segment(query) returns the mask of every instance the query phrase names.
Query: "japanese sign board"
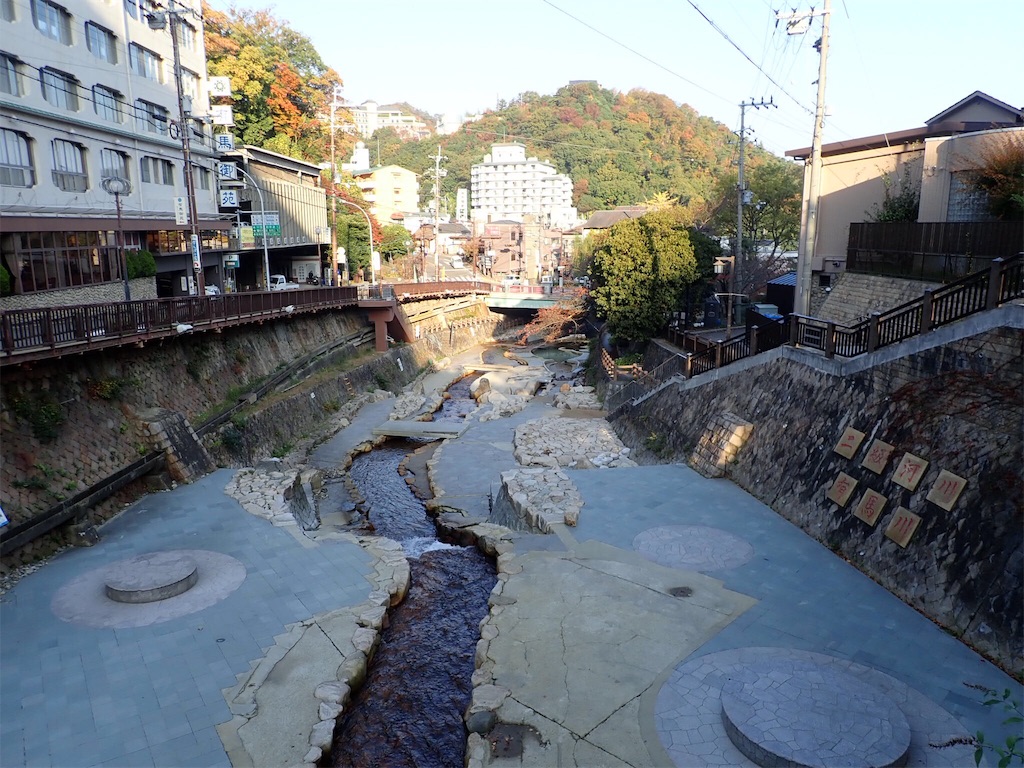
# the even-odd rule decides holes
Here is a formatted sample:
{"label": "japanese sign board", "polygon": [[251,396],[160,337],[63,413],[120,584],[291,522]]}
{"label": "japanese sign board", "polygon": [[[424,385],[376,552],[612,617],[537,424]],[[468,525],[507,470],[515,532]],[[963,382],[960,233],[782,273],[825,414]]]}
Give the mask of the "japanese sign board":
{"label": "japanese sign board", "polygon": [[[214,125],[226,126],[230,126],[234,125],[233,114],[233,107],[230,105],[211,105],[210,110]],[[218,143],[218,149],[220,148]]]}
{"label": "japanese sign board", "polygon": [[239,247],[243,249],[250,249],[255,247],[256,243],[255,235],[253,231],[253,227],[244,224],[239,227]]}
{"label": "japanese sign board", "polygon": [[893,480],[900,485],[908,490],[915,491],[928,466],[929,462],[908,452],[909,453],[905,453],[896,470]]}
{"label": "japanese sign board", "polygon": [[229,180],[233,181],[238,179],[238,168],[236,164],[231,162],[220,162],[217,166],[218,179],[225,181]]}
{"label": "japanese sign board", "polygon": [[847,426],[839,442],[834,448],[834,452],[849,459],[852,459],[865,437],[865,433],[859,431]]}
{"label": "japanese sign board", "polygon": [[230,97],[232,94],[230,78],[222,76],[208,78],[209,95],[212,97]]}
{"label": "japanese sign board", "polygon": [[191,249],[193,264],[193,270],[198,272],[202,269],[201,258],[200,243],[199,236],[193,234],[191,237]]}
{"label": "japanese sign board", "polygon": [[827,494],[827,498],[839,505],[841,507],[847,504],[857,484],[856,480],[845,473],[840,472]]}
{"label": "japanese sign board", "polygon": [[887,501],[886,497],[871,489],[867,489],[857,506],[854,512],[854,516],[871,526],[875,525]]}
{"label": "japanese sign board", "polygon": [[218,133],[215,135],[216,143],[216,149],[220,152],[225,152],[234,150],[235,146],[233,133]]}
{"label": "japanese sign board", "polygon": [[239,268],[239,254],[228,254],[224,256],[224,268]]}
{"label": "japanese sign board", "polygon": [[180,196],[174,198],[174,203],[175,221],[177,225],[183,225],[188,223],[188,212],[187,201],[185,197]]}
{"label": "japanese sign board", "polygon": [[943,469],[926,497],[927,501],[932,502],[946,511],[951,511],[961,493],[966,485],[965,479]]}
{"label": "japanese sign board", "polygon": [[238,208],[238,199],[237,190],[229,189],[231,190],[221,189],[219,192],[219,208]]}
{"label": "japanese sign board", "polygon": [[877,439],[872,442],[867,454],[862,461],[862,466],[879,475],[883,474],[895,447],[885,442]]}
{"label": "japanese sign board", "polygon": [[261,237],[264,235],[264,223],[266,226],[266,235],[269,237],[281,237],[281,229],[279,212],[268,212],[264,214],[258,213],[252,213],[252,227],[254,236]]}
{"label": "japanese sign board", "polygon": [[898,507],[885,532],[886,537],[893,541],[901,547],[905,548],[916,531],[921,521],[919,516],[902,507]]}

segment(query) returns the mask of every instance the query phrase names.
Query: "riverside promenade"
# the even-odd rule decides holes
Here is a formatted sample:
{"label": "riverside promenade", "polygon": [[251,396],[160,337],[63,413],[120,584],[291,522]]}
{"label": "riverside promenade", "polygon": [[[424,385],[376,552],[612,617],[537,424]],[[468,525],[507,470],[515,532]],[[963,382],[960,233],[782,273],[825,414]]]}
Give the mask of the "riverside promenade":
{"label": "riverside promenade", "polygon": [[[982,730],[994,741],[1004,741],[1003,711],[982,705],[982,695],[964,683],[1022,694],[1020,685],[727,480],[708,480],[682,465],[555,470],[570,480],[568,496],[582,501],[575,527],[549,515],[549,534],[496,530],[500,573],[478,646],[467,760],[473,766],[634,766],[756,765],[735,744],[740,741],[763,762],[784,751],[799,758],[806,749],[825,756],[820,764],[856,765],[856,755],[905,758],[907,765],[973,765],[972,747],[935,748],[928,745]],[[371,648],[386,607],[404,594],[409,573],[402,554],[386,542],[345,533],[343,513],[329,512],[319,531],[304,533],[288,519],[279,497],[287,472],[220,469],[192,484],[142,498],[104,526],[96,547],[63,551],[0,596],[0,764],[7,766],[288,766],[316,760],[317,729],[347,701],[347,678]],[[600,422],[598,413],[554,410],[551,397],[535,397],[520,411],[488,421],[471,415],[466,432],[440,446],[427,466],[445,516],[482,522],[502,489],[502,474],[518,469],[516,429],[543,417],[578,422],[582,435]],[[145,605],[111,604],[102,593],[105,569],[141,554],[188,552],[200,566],[199,583],[181,595]],[[303,460],[309,466],[333,470],[390,415],[395,399],[369,403]],[[426,397],[455,377],[456,359],[450,372],[423,380]],[[771,723],[750,715],[752,709],[777,715]],[[830,732],[843,735],[827,748],[821,742]],[[824,702],[823,687],[841,693]],[[775,688],[774,702],[758,692]]]}

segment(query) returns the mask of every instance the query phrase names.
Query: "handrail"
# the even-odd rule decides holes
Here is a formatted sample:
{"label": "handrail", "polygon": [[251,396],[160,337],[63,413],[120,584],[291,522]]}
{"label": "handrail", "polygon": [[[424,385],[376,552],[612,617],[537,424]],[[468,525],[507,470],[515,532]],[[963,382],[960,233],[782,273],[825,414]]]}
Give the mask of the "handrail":
{"label": "handrail", "polygon": [[[1012,257],[993,259],[989,268],[964,277],[937,289],[927,291],[920,297],[882,312],[875,312],[868,318],[849,327],[839,326],[833,322],[794,313],[777,330],[768,325],[768,331],[754,327],[746,334],[715,343],[709,348],[689,354],[683,376],[688,378],[717,369],[733,362],[783,344],[821,351],[828,358],[839,356],[849,358],[874,351],[980,312],[1024,297],[1024,252]],[[620,399],[624,404],[628,398],[624,392]]]}

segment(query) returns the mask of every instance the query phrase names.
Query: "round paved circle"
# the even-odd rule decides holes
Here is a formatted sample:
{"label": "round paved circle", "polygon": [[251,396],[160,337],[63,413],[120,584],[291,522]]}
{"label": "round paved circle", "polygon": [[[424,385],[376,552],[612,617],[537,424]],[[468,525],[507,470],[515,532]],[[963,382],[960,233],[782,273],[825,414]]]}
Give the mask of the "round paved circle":
{"label": "round paved circle", "polygon": [[705,526],[671,525],[652,528],[641,532],[633,540],[633,549],[647,559],[667,567],[707,572],[738,567],[750,560],[754,553],[753,547],[743,539],[721,529]]}
{"label": "round paved circle", "polygon": [[181,617],[206,608],[225,598],[241,585],[246,576],[245,566],[233,557],[221,553],[203,550],[174,550],[174,554],[190,558],[197,564],[197,581],[191,589],[176,596],[150,603],[121,603],[108,598],[104,590],[111,574],[123,569],[133,558],[105,565],[82,574],[64,585],[54,596],[50,608],[59,619],[72,624],[96,628],[124,628],[146,626]]}
{"label": "round paved circle", "polygon": [[880,690],[837,668],[794,659],[766,659],[740,670],[723,687],[721,694],[722,717],[728,737],[745,755],[759,765],[794,765],[824,768],[839,766],[871,766],[881,768],[904,764],[910,744],[910,729],[906,719],[894,702]]}
{"label": "round paved circle", "polygon": [[157,552],[140,555],[118,563],[108,569],[105,579],[105,593],[111,600],[124,603],[149,603],[180,595],[194,586],[198,578],[197,564],[194,558],[180,552]]}
{"label": "round paved circle", "polygon": [[[748,647],[715,652],[684,660],[671,671],[658,691],[654,707],[654,723],[657,735],[673,764],[681,768],[694,768],[698,766],[728,766],[732,768],[750,768],[756,764],[738,749],[729,738],[722,717],[722,690],[734,679],[741,679],[752,668],[769,661],[803,662],[843,672],[880,691],[897,705],[908,723],[911,735],[907,764],[918,766],[941,766],[956,768],[973,764],[973,748],[969,746],[970,732],[948,712],[926,696],[887,674],[869,667],[823,654],[778,647]],[[928,745],[962,737],[967,743],[958,743],[944,749],[935,749]]]}

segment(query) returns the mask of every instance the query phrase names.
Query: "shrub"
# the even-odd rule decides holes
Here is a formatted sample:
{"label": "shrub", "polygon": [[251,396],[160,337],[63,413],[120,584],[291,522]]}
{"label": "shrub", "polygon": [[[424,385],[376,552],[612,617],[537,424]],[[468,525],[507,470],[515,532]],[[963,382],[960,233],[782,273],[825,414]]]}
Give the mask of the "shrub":
{"label": "shrub", "polygon": [[140,277],[148,277],[155,276],[157,272],[156,260],[152,253],[147,250],[139,250],[135,251],[129,251],[125,253],[126,266],[129,279]]}
{"label": "shrub", "polygon": [[0,295],[10,295],[12,292],[12,278],[6,267],[0,264]]}

